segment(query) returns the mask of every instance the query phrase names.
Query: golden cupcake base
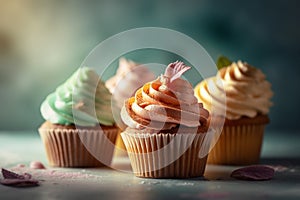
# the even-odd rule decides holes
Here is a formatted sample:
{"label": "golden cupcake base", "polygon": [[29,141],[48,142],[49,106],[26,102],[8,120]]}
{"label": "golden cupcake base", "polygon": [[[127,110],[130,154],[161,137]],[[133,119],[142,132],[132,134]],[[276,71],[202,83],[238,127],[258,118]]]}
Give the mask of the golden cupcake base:
{"label": "golden cupcake base", "polygon": [[89,129],[77,129],[71,126],[65,126],[57,125],[53,125],[46,122],[41,127],[39,131],[42,141],[44,145],[48,161],[50,166],[55,167],[99,167],[110,164],[113,156],[114,148],[114,144],[117,136],[118,130],[116,127],[107,127],[100,129],[93,128]]}
{"label": "golden cupcake base", "polygon": [[207,155],[201,158],[199,156],[200,151],[206,151],[202,148],[210,145],[203,145],[203,143],[206,133],[191,134],[187,133],[182,134],[166,133],[159,133],[155,134],[151,133],[147,134],[147,133],[138,134],[125,131],[121,135],[127,149],[133,171],[136,177],[153,178],[190,178],[203,176],[206,165]]}
{"label": "golden cupcake base", "polygon": [[226,120],[221,135],[217,142],[210,152],[208,158],[207,163],[211,164],[228,165],[246,165],[255,164],[259,163],[261,150],[263,139],[265,125],[269,121],[267,116],[259,116],[252,119],[248,118],[244,118],[239,120]]}

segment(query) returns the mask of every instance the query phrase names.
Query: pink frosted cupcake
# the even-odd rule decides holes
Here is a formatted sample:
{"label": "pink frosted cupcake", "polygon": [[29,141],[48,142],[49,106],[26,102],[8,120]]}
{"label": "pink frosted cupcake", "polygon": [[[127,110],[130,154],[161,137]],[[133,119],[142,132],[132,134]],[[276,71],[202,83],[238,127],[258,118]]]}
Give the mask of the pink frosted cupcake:
{"label": "pink frosted cupcake", "polygon": [[208,111],[204,109],[201,103],[198,103],[190,83],[179,77],[190,68],[186,66],[181,62],[170,63],[167,68],[164,75],[162,75],[155,80],[145,84],[136,92],[134,97],[129,98],[125,103],[122,109],[121,116],[124,122],[128,127],[121,135],[128,152],[133,170],[135,175],[139,177],[158,178],[183,178],[198,177],[203,175],[206,164],[207,154],[203,153],[209,145],[204,143],[205,136],[209,134],[207,122],[209,115]]}
{"label": "pink frosted cupcake", "polygon": [[134,62],[130,60],[128,60],[124,58],[120,58],[119,62],[119,66],[117,70],[115,75],[106,81],[105,84],[106,86],[113,95],[115,101],[118,108],[122,108],[123,105],[125,100],[132,96],[136,91],[139,88],[145,83],[150,81],[154,79],[155,75],[144,66],[140,64]]}

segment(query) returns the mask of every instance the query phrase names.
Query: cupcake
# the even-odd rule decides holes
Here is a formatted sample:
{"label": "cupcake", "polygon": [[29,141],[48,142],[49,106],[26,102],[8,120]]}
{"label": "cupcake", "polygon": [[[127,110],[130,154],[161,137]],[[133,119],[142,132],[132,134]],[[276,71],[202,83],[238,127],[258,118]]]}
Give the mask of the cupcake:
{"label": "cupcake", "polygon": [[[227,66],[220,69],[215,77],[212,77],[202,81],[195,88],[195,94],[199,102],[203,102],[205,108],[211,111],[213,105],[216,110],[226,107],[224,127],[219,139],[209,154],[208,163],[213,164],[236,165],[242,165],[255,164],[259,162],[260,155],[265,125],[269,123],[268,113],[272,104],[270,100],[273,94],[271,88],[271,84],[267,81],[265,76],[262,71],[252,66],[245,62],[240,61],[231,63],[226,60]],[[226,95],[226,101],[219,101],[224,88]]]}
{"label": "cupcake", "polygon": [[96,72],[90,68],[84,67],[77,70],[66,82],[61,85],[42,102],[41,109],[42,115],[46,121],[39,127],[39,132],[44,145],[49,165],[55,167],[96,167],[110,164],[118,131],[118,129],[115,125],[111,110],[111,94],[100,79]]}
{"label": "cupcake", "polygon": [[121,111],[121,116],[124,123],[128,126],[121,134],[129,156],[134,174],[138,177],[155,178],[185,178],[198,177],[203,175],[206,165],[207,155],[205,151],[209,145],[205,139],[207,135],[211,133],[207,123],[209,112],[205,109],[201,103],[198,103],[190,83],[179,77],[190,68],[179,61],[169,64],[165,71],[164,75],[162,75],[155,80],[147,83],[137,90],[134,96],[125,101]]}
{"label": "cupcake", "polygon": [[[124,58],[120,58],[119,62],[119,66],[116,72],[116,74],[105,82],[106,86],[113,95],[114,102],[113,107],[113,113],[116,120],[116,123],[121,130],[125,130],[126,126],[122,121],[120,116],[120,112],[125,100],[133,96],[136,90],[141,87],[145,83],[150,81],[154,79],[155,75],[146,68],[146,67]],[[115,150],[116,155],[122,156],[126,155],[126,150],[123,142],[120,136],[118,134],[116,145],[116,152]]]}

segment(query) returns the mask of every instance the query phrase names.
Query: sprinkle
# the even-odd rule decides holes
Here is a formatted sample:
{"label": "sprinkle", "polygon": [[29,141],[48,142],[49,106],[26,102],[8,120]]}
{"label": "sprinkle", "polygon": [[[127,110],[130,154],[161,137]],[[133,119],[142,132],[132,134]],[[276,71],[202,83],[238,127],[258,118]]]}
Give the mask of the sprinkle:
{"label": "sprinkle", "polygon": [[46,168],[41,162],[37,161],[32,161],[30,164],[30,168],[35,169],[46,169]]}
{"label": "sprinkle", "polygon": [[40,182],[44,181],[51,184],[56,183],[62,184],[66,184],[75,182],[80,181],[80,182],[85,181],[99,182],[103,179],[101,178],[103,177],[89,173],[89,171],[84,169],[78,172],[71,171],[67,171],[63,169],[47,169],[39,170],[27,167],[14,167],[9,170],[15,171],[13,172],[15,173],[22,174],[22,176],[28,176],[27,173],[30,173],[34,178]]}
{"label": "sprinkle", "polygon": [[280,165],[276,165],[274,166],[270,166],[277,172],[284,172],[288,170],[289,168],[285,166]]}

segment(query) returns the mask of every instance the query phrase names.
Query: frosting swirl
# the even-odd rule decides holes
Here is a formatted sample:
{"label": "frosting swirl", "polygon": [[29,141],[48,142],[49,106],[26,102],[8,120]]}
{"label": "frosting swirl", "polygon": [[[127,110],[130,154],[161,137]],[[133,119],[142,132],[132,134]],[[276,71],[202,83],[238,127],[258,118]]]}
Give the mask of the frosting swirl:
{"label": "frosting swirl", "polygon": [[168,129],[178,126],[180,124],[189,127],[197,127],[201,125],[205,125],[209,115],[208,111],[204,109],[202,104],[197,102],[192,85],[187,81],[179,77],[190,68],[181,63],[183,62],[177,62],[169,64],[164,75],[162,75],[155,80],[147,83],[136,92],[134,97],[129,98],[124,105],[121,112],[121,116],[125,124],[132,128],[136,128],[140,129],[144,128],[157,129],[161,130]]}
{"label": "frosting swirl", "polygon": [[87,67],[83,67],[78,69],[66,82],[61,85],[45,99],[41,106],[41,113],[45,120],[49,120],[51,123],[65,125],[75,124],[81,126],[94,126],[98,124],[109,125],[114,125],[114,120],[111,111],[111,95],[98,75],[95,71]]}
{"label": "frosting swirl", "polygon": [[[265,76],[262,71],[244,62],[239,61],[237,62],[233,62],[230,66],[220,69],[215,77],[209,78],[199,83],[195,88],[195,95],[204,105],[207,109],[211,111],[213,105],[216,110],[226,107],[226,118],[230,120],[238,119],[244,116],[253,118],[259,114],[269,114],[269,110],[272,105],[270,100],[273,95],[271,88],[271,84],[267,81]],[[226,94],[226,102],[221,98],[225,98],[224,90]]]}
{"label": "frosting swirl", "polygon": [[116,103],[117,107],[120,108],[123,106],[125,100],[132,96],[137,89],[147,82],[148,82],[154,79],[155,77],[153,73],[149,71],[146,67],[140,65],[130,60],[128,60],[124,58],[120,58],[119,62],[119,66],[115,75],[106,81],[105,85],[113,95],[114,98]]}

